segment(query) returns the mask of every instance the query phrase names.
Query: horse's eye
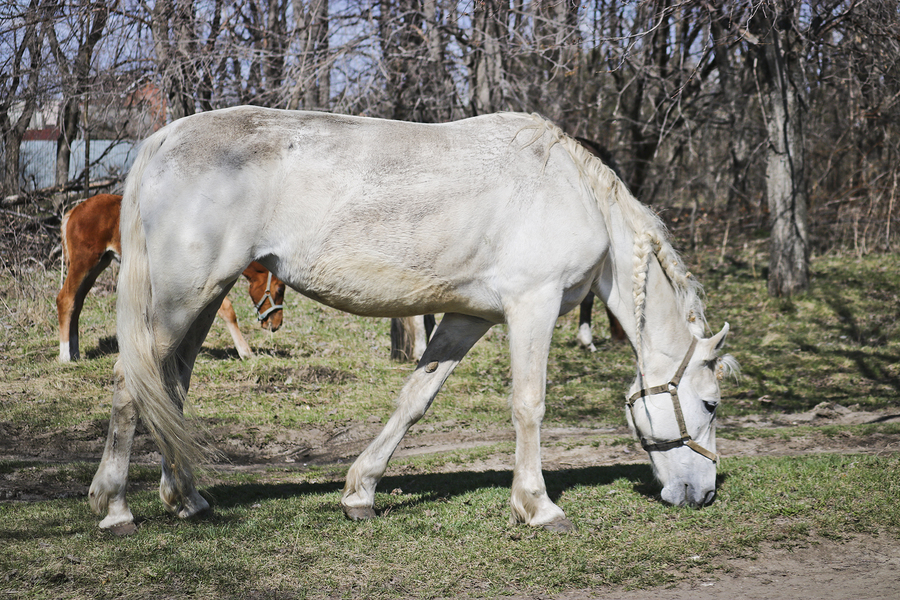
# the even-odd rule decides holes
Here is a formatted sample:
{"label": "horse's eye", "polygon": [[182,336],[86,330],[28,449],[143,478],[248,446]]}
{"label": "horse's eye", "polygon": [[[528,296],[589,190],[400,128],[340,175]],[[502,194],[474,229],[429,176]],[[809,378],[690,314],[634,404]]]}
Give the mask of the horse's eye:
{"label": "horse's eye", "polygon": [[718,405],[719,404],[715,402],[711,402],[703,401],[703,404],[706,410],[711,414],[715,414]]}

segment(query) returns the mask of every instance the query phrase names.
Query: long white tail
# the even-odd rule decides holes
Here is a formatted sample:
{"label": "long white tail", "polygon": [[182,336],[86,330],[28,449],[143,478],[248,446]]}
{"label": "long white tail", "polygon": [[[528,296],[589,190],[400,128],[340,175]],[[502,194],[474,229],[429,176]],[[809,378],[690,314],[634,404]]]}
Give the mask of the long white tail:
{"label": "long white tail", "polygon": [[165,141],[168,130],[164,129],[145,140],[126,181],[120,221],[122,247],[117,296],[117,334],[125,386],[134,400],[141,418],[155,439],[164,457],[173,470],[180,486],[182,474],[189,474],[192,466],[208,457],[208,453],[198,441],[195,428],[186,421],[182,413],[186,393],[179,377],[176,355],[160,356],[154,329],[153,291],[145,232],[140,211],[140,193],[144,170]]}

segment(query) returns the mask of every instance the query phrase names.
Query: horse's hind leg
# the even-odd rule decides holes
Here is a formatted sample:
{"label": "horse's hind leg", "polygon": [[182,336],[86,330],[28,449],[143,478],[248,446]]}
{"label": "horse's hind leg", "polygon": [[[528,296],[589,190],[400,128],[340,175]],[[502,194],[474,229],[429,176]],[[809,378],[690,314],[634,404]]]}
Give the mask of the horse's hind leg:
{"label": "horse's hind leg", "polygon": [[90,487],[89,500],[92,508],[97,514],[108,513],[99,526],[105,529],[123,528],[134,522],[126,501],[126,492],[129,463],[137,416],[132,398],[125,386],[121,366],[118,361],[114,368],[115,384],[108,436],[101,462]]}
{"label": "horse's hind leg", "polygon": [[404,386],[400,393],[395,411],[380,434],[355,461],[348,472],[341,502],[342,507],[347,517],[354,520],[371,518],[375,516],[373,505],[376,485],[384,473],[390,458],[410,426],[419,420],[425,414],[445,380],[468,351],[493,324],[481,319],[455,314],[445,314],[416,369]]}
{"label": "horse's hind leg", "polygon": [[[186,465],[174,470],[164,457],[162,463],[162,473],[159,490],[160,497],[167,510],[182,518],[188,518],[204,512],[209,509],[209,504],[199,493],[195,487],[193,470]],[[194,363],[199,351],[225,295],[223,294],[202,310],[188,330],[177,350],[177,362],[179,370],[180,383],[187,394]]]}
{"label": "horse's hind leg", "polygon": [[82,251],[82,255],[76,255],[69,266],[67,275],[63,285],[57,297],[60,341],[60,362],[80,359],[79,344],[78,323],[85,299],[100,273],[108,267],[113,258],[113,253],[105,252],[101,254],[89,254]]}
{"label": "horse's hind leg", "polygon": [[514,307],[508,310],[508,318],[512,380],[512,418],[516,434],[516,452],[511,499],[513,520],[558,531],[568,531],[573,527],[562,510],[551,501],[547,494],[541,468],[540,429],[545,410],[546,367],[553,329],[557,318],[558,296],[549,295],[544,298],[519,299]]}

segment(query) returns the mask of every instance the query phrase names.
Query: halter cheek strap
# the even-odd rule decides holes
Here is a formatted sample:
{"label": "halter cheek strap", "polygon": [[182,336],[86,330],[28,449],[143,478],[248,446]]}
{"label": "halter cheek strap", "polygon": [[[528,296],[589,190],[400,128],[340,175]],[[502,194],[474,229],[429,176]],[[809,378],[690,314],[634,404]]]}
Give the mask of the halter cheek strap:
{"label": "halter cheek strap", "polygon": [[[271,293],[272,274],[270,270],[267,277],[267,282],[265,292],[259,302],[254,305],[258,315],[257,319],[260,323],[263,321],[272,313],[283,308],[283,304],[275,304],[274,300]],[[268,298],[270,302],[271,306],[263,312],[260,312],[260,308]]]}
{"label": "halter cheek strap", "polygon": [[680,402],[678,397],[677,388],[684,373],[694,353],[698,339],[694,337],[688,350],[674,377],[666,384],[640,390],[629,397],[627,403],[634,423],[634,404],[640,398],[645,398],[656,394],[669,393],[672,399],[681,438],[676,440],[651,444],[641,435],[641,445],[647,451],[663,451],[686,446],[715,463],[719,460],[717,454],[704,448],[694,441],[687,430]]}

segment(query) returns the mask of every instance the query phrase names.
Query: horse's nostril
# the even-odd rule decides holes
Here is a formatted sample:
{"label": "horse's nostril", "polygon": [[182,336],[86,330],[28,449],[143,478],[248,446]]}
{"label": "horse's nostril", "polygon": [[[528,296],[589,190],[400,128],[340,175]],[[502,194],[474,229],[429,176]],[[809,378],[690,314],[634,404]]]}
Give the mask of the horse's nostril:
{"label": "horse's nostril", "polygon": [[715,490],[710,490],[705,496],[701,505],[701,506],[705,506],[709,505],[714,501],[716,494]]}

